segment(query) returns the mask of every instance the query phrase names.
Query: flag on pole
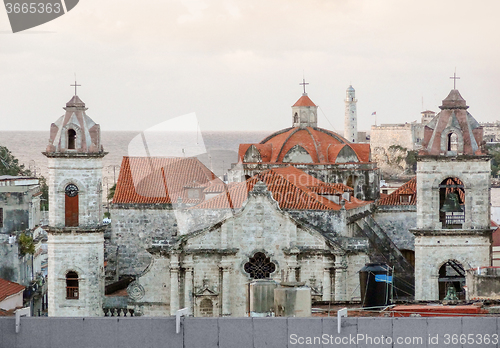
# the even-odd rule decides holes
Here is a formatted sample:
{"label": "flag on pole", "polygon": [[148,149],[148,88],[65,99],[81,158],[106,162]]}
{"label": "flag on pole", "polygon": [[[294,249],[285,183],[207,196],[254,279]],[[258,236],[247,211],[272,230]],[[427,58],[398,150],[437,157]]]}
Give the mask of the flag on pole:
{"label": "flag on pole", "polygon": [[372,115],[376,115],[376,112],[373,112]]}

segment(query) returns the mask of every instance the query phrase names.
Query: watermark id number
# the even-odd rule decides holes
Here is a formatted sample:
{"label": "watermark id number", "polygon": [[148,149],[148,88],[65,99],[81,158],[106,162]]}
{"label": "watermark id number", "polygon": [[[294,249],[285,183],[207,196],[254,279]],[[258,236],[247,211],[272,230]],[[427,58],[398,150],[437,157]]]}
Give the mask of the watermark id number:
{"label": "watermark id number", "polygon": [[60,13],[62,10],[60,2],[56,3],[7,3],[5,4],[8,14],[13,13],[25,13],[23,14],[30,13],[49,13],[47,14],[54,13]]}
{"label": "watermark id number", "polygon": [[484,335],[478,334],[467,334],[469,335],[463,334],[444,334],[444,344],[487,344],[485,345],[492,344],[496,345],[499,341],[498,337],[499,338],[498,334],[491,334],[493,335],[485,334]]}

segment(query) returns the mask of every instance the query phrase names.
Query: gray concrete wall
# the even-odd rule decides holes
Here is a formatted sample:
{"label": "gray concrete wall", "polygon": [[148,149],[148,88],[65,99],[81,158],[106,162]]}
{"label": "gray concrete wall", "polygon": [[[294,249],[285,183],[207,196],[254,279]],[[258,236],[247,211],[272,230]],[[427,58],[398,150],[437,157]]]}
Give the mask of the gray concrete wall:
{"label": "gray concrete wall", "polygon": [[[209,348],[240,348],[269,347],[278,348],[301,347],[447,347],[498,347],[500,327],[500,318],[493,317],[463,318],[351,318],[343,319],[341,335],[337,334],[337,320],[332,318],[185,318],[179,335],[175,333],[175,319],[170,317],[162,318],[37,318],[21,318],[20,333],[15,334],[15,318],[0,318],[0,348],[91,348],[154,348],[158,347]],[[388,345],[388,337],[393,341]]]}

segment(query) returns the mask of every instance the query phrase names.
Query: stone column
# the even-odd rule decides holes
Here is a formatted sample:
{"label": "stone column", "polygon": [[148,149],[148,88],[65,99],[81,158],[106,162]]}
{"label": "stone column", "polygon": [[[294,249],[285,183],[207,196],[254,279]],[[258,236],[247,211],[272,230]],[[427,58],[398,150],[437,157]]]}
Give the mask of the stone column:
{"label": "stone column", "polygon": [[291,282],[295,282],[299,280],[296,277],[296,270],[298,267],[297,256],[299,252],[299,250],[295,248],[290,251],[288,262],[287,268],[288,266],[288,281]]}
{"label": "stone column", "polygon": [[347,301],[346,286],[346,267],[347,269],[346,263],[345,256],[337,255],[335,259],[335,301]]}
{"label": "stone column", "polygon": [[323,274],[323,284],[322,297],[322,301],[331,301],[332,299],[331,278],[331,274],[330,270],[332,266],[330,259],[326,256],[324,256],[323,261],[323,265],[324,269]]}
{"label": "stone column", "polygon": [[179,272],[180,268],[179,267],[179,254],[175,253],[171,253],[170,266],[170,311],[171,315],[175,315],[177,310],[179,309]]}
{"label": "stone column", "polygon": [[222,316],[230,316],[231,312],[230,307],[231,307],[230,294],[230,288],[231,284],[230,279],[232,267],[231,261],[227,260],[223,260],[220,265],[220,267],[222,270]]}
{"label": "stone column", "polygon": [[184,307],[189,308],[190,315],[194,315],[193,300],[193,265],[192,256],[190,255],[183,263],[185,271],[184,297]]}

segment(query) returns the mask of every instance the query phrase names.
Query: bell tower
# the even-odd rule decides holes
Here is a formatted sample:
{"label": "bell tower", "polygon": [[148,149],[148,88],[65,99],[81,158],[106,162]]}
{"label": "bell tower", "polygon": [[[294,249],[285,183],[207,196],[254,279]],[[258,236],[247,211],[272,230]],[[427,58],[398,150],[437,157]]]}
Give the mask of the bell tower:
{"label": "bell tower", "polygon": [[104,294],[104,242],[102,220],[102,159],[107,153],[102,150],[100,128],[86,113],[85,103],[77,96],[75,82],[75,94],[65,107],[65,114],[51,125],[49,143],[44,154],[48,159],[49,213],[48,243],[48,316],[102,316],[102,298]]}
{"label": "bell tower", "polygon": [[292,107],[292,127],[300,127],[302,128],[309,127],[317,128],[317,107],[307,95],[305,87],[308,83],[305,82],[305,78],[300,85],[303,85],[303,94]]}
{"label": "bell tower", "polygon": [[411,231],[415,236],[415,300],[443,300],[447,294],[456,293],[458,298],[464,298],[465,270],[476,267],[489,266],[491,262],[490,193],[490,158],[483,146],[483,129],[467,110],[466,102],[457,90],[453,89],[440,105],[441,112],[425,126],[423,145],[417,160],[417,228]]}

